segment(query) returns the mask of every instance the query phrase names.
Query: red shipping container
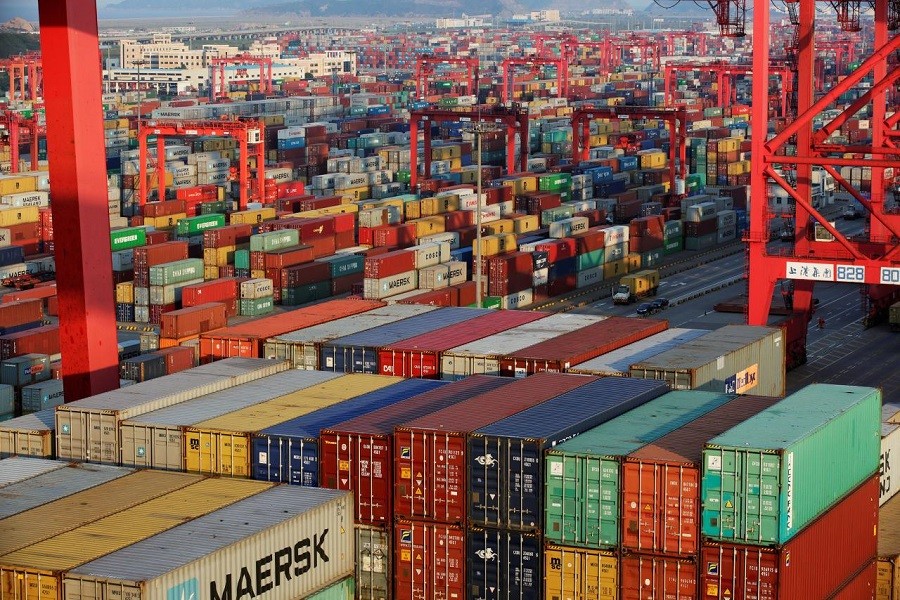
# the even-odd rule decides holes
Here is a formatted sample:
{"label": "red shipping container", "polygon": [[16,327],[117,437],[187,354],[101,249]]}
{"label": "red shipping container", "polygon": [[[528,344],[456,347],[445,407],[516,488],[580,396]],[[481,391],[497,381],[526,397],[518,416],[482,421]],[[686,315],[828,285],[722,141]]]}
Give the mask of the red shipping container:
{"label": "red shipping container", "polygon": [[647,598],[697,599],[698,579],[698,567],[695,556],[690,559],[671,557],[664,557],[640,554],[626,554],[620,560],[620,600],[643,600]]}
{"label": "red shipping container", "polygon": [[407,247],[416,244],[416,234],[417,228],[415,223],[407,223],[409,224],[388,225],[372,228],[372,245],[379,246],[384,246]]}
{"label": "red shipping container", "polygon": [[42,237],[41,225],[38,221],[33,223],[26,223],[8,226],[4,228],[0,228],[0,243],[4,243],[7,245],[20,245],[24,243],[32,243],[35,241],[40,241]]}
{"label": "red shipping container", "polygon": [[605,230],[599,227],[589,229],[585,232],[573,235],[572,238],[575,241],[577,254],[584,254],[601,249],[605,249]]}
{"label": "red shipping container", "polygon": [[39,299],[46,299],[57,295],[57,291],[56,284],[52,282],[48,285],[37,286],[29,290],[14,291],[4,295],[0,299],[0,303],[4,304],[26,300]]}
{"label": "red shipping container", "polygon": [[36,353],[52,355],[59,354],[60,350],[59,325],[47,325],[20,332],[0,336],[0,360],[5,360],[12,357],[32,353]]}
{"label": "red shipping container", "polygon": [[400,304],[417,304],[446,307],[457,306],[454,302],[456,296],[450,288],[439,289],[424,291],[420,294],[397,301]]}
{"label": "red shipping container", "polygon": [[660,234],[659,237],[647,235],[643,235],[641,236],[631,236],[628,241],[629,247],[629,252],[634,253],[642,253],[663,247],[663,240]]}
{"label": "red shipping container", "polygon": [[159,230],[148,232],[146,235],[147,246],[153,246],[166,243],[171,241],[171,234],[169,231]]}
{"label": "red shipping container", "polygon": [[311,247],[313,256],[315,259],[335,254],[337,247],[335,236],[329,236],[327,237],[318,237],[307,239],[303,243]]}
{"label": "red shipping container", "polygon": [[335,249],[338,250],[351,248],[357,245],[355,230],[337,232],[334,237]]}
{"label": "red shipping container", "polygon": [[779,399],[753,396],[741,396],[628,455],[623,462],[621,482],[623,503],[621,517],[622,529],[621,542],[624,550],[645,553],[686,555],[695,556],[700,548],[700,463],[703,447],[707,441],[776,403]]}
{"label": "red shipping container", "polygon": [[875,476],[861,485],[781,547],[776,548],[705,542],[701,551],[700,574],[700,598],[704,600],[787,600],[829,598],[862,569],[875,559],[877,551],[878,502],[880,490],[879,478]]}
{"label": "red shipping container", "polygon": [[480,428],[595,380],[595,377],[574,377],[553,373],[541,373],[526,379],[518,379],[508,386],[470,398],[453,406],[397,426],[394,431],[394,467],[395,471],[394,514],[400,518],[423,518],[445,523],[465,523],[467,514],[466,476],[467,470],[467,435]]}
{"label": "red shipping container", "polygon": [[451,287],[447,289],[457,289],[457,297],[455,306],[466,307],[475,303],[477,299],[477,286],[476,282],[470,280]]}
{"label": "red shipping container", "polygon": [[210,230],[203,231],[203,248],[217,248],[249,243],[254,228],[249,224],[234,224]]}
{"label": "red shipping container", "polygon": [[445,229],[448,231],[457,231],[465,228],[472,227],[475,223],[475,215],[474,211],[464,210],[459,210],[442,214],[445,222]]}
{"label": "red shipping container", "polygon": [[329,263],[323,262],[313,262],[289,267],[281,269],[281,287],[295,287],[307,284],[330,280],[331,278],[331,267]]}
{"label": "red shipping container", "polygon": [[355,500],[354,518],[357,523],[386,526],[393,522],[393,493],[392,436],[394,427],[403,423],[448,407],[468,398],[502,387],[513,380],[476,375],[412,397],[320,431],[319,462],[322,486],[333,489],[354,490]]}
{"label": "red shipping container", "polygon": [[573,273],[550,280],[547,286],[547,291],[550,296],[557,296],[574,291],[576,289],[577,281],[577,275]]}
{"label": "red shipping container", "polygon": [[630,236],[643,236],[650,235],[654,237],[662,237],[664,232],[664,217],[661,215],[651,215],[653,216],[642,217],[634,219],[629,223]]}
{"label": "red shipping container", "polygon": [[378,279],[410,271],[416,269],[416,256],[415,251],[407,249],[403,249],[388,252],[374,257],[367,257],[364,261],[364,277],[369,278]]}
{"label": "red shipping container", "polygon": [[393,547],[395,600],[412,600],[466,597],[466,533],[459,526],[419,521],[400,520],[395,525]]}
{"label": "red shipping container", "polygon": [[534,261],[531,252],[516,252],[508,254],[491,257],[487,260],[488,279],[488,294],[492,296],[505,296],[531,288],[533,283],[533,273]]}
{"label": "red shipping container", "polygon": [[220,302],[233,299],[237,297],[238,278],[222,278],[201,283],[189,285],[182,288],[182,304],[186,307],[195,306],[206,303],[213,302]]}
{"label": "red shipping container", "polygon": [[303,195],[305,192],[304,183],[299,181],[291,181],[287,182],[276,184],[277,196],[280,198],[291,196]]}
{"label": "red shipping container", "polygon": [[133,260],[135,271],[147,269],[150,267],[170,262],[187,259],[188,257],[188,243],[185,241],[172,241],[150,246],[135,247]]}
{"label": "red shipping container", "polygon": [[538,215],[543,211],[561,206],[561,194],[545,192],[546,193],[534,193],[517,197],[515,204],[517,211],[526,213],[530,215]]}
{"label": "red shipping container", "polygon": [[151,304],[149,307],[149,323],[156,325],[160,325],[162,318],[164,314],[178,309],[178,303],[168,303],[170,304],[159,305]]}
{"label": "red shipping container", "polygon": [[184,200],[170,200],[172,201],[150,202],[144,205],[142,210],[145,217],[162,217],[186,212],[186,206]]}
{"label": "red shipping container", "polygon": [[372,245],[374,237],[374,233],[373,228],[367,227],[359,227],[357,230],[357,235],[358,243],[366,245]]}
{"label": "red shipping container", "polygon": [[664,320],[636,319],[621,317],[611,317],[602,321],[517,351],[514,355],[501,357],[500,370],[502,376],[521,376],[546,371],[562,372],[575,365],[668,329],[668,322]]}
{"label": "red shipping container", "polygon": [[263,356],[263,345],[268,338],[296,330],[360,313],[384,306],[384,302],[352,298],[331,300],[254,320],[200,335],[200,350],[201,362],[205,363],[223,358],[234,357],[242,357],[257,358]]}
{"label": "red shipping container", "polygon": [[380,349],[378,353],[379,371],[381,375],[391,375],[409,378],[437,378],[440,373],[442,352],[450,348],[454,348],[545,317],[548,313],[517,311],[501,311],[496,313],[486,314],[462,323],[429,332]]}
{"label": "red shipping container", "polygon": [[159,350],[155,353],[165,357],[166,365],[166,373],[171,374],[189,369],[195,366],[194,361],[195,356],[193,348],[182,346],[177,346]]}
{"label": "red shipping container", "polygon": [[216,200],[218,196],[217,186],[213,185],[200,185],[198,186],[183,188],[176,188],[175,193],[176,199],[188,201],[203,201]]}
{"label": "red shipping container", "polygon": [[552,263],[576,256],[577,252],[575,239],[570,238],[564,238],[543,242],[535,246],[535,251],[544,251],[548,253],[548,261]]}
{"label": "red shipping container", "polygon": [[363,275],[360,273],[356,273],[332,279],[332,295],[334,296],[351,293],[355,284],[363,285]]}
{"label": "red shipping container", "polygon": [[41,299],[26,299],[26,300],[3,302],[0,306],[0,328],[7,328],[34,322],[39,321],[43,318],[43,303]]}
{"label": "red shipping container", "polygon": [[226,308],[224,304],[212,302],[172,311],[162,315],[160,333],[161,337],[174,338],[184,338],[198,335],[205,332],[225,327],[227,323]]}
{"label": "red shipping container", "polygon": [[876,596],[877,582],[877,562],[873,561],[861,571],[836,594],[830,600],[874,600]]}

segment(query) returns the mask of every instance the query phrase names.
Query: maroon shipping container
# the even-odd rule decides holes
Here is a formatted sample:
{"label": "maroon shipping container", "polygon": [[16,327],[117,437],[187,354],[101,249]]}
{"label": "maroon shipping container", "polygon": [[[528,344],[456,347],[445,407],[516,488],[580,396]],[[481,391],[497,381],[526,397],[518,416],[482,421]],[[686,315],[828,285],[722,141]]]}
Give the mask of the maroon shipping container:
{"label": "maroon shipping container", "polygon": [[146,246],[153,246],[166,243],[171,241],[171,231],[158,230],[146,233]]}
{"label": "maroon shipping container", "polygon": [[516,197],[515,207],[517,211],[526,213],[530,215],[539,215],[543,210],[547,210],[561,206],[561,198],[560,194],[547,192],[545,193],[537,193]]}
{"label": "maroon shipping container", "polygon": [[172,311],[162,315],[160,335],[168,338],[179,339],[198,335],[205,332],[225,327],[227,323],[226,308],[225,304],[213,302]]}
{"label": "maroon shipping container", "polygon": [[405,423],[394,429],[394,461],[395,477],[394,508],[395,516],[402,518],[423,518],[448,523],[465,523],[467,511],[466,499],[467,434],[480,428],[595,380],[597,378],[548,373],[542,373],[494,391],[479,395],[437,412]]}
{"label": "maroon shipping container", "polygon": [[184,200],[170,200],[172,201],[151,202],[144,205],[142,212],[145,217],[161,217],[178,214],[187,212]]}
{"label": "maroon shipping container", "polygon": [[249,243],[253,230],[251,224],[234,224],[218,228],[204,231],[203,234],[203,248],[217,248]]}
{"label": "maroon shipping container", "polygon": [[297,265],[281,270],[281,287],[295,287],[310,283],[331,280],[331,267],[329,263],[323,262],[313,262],[305,264]]}
{"label": "maroon shipping container", "polygon": [[464,210],[459,210],[442,214],[445,222],[445,229],[448,231],[456,231],[473,226],[475,222],[475,216],[474,211]]}
{"label": "maroon shipping container", "polygon": [[877,581],[877,562],[873,561],[865,567],[849,582],[836,594],[829,599],[831,600],[872,600],[876,597]]}
{"label": "maroon shipping container", "polygon": [[397,301],[400,304],[417,304],[446,307],[457,306],[455,290],[448,288],[444,288],[434,290],[424,291],[420,294]]}
{"label": "maroon shipping container", "polygon": [[621,317],[611,317],[602,321],[520,350],[513,355],[503,357],[500,362],[500,375],[521,377],[544,371],[562,372],[575,365],[668,329],[668,322],[664,320],[636,319]]}
{"label": "maroon shipping container", "polygon": [[588,223],[590,227],[594,227],[606,222],[606,214],[605,210],[595,209],[590,210],[576,212],[573,216],[578,217],[584,217],[588,219]]}
{"label": "maroon shipping container", "polygon": [[477,298],[477,286],[476,282],[471,280],[447,288],[451,290],[456,289],[456,301],[455,306],[466,307],[475,303]]}
{"label": "maroon shipping container", "polygon": [[605,249],[605,232],[603,228],[599,227],[589,229],[585,232],[574,235],[570,237],[575,241],[577,254],[584,254],[601,249]]}
{"label": "maroon shipping container", "polygon": [[629,247],[629,252],[634,253],[642,253],[651,251],[663,247],[663,240],[661,236],[650,235],[645,232],[645,235],[637,236],[631,236],[628,241]]}
{"label": "maroon shipping container", "polygon": [[644,236],[649,235],[653,237],[657,237],[662,238],[664,231],[664,218],[660,215],[654,215],[633,219],[629,224],[629,228],[630,236]]}
{"label": "maroon shipping container", "polygon": [[320,481],[325,488],[353,490],[355,497],[355,519],[357,523],[385,526],[393,522],[393,429],[397,425],[443,409],[464,400],[502,387],[513,380],[477,375],[435,389],[333,426],[320,432],[319,459]]}
{"label": "maroon shipping container", "polygon": [[407,223],[409,224],[389,225],[371,228],[372,236],[372,245],[381,246],[408,247],[416,243],[416,237],[417,227],[415,223]]}
{"label": "maroon shipping container", "polygon": [[655,556],[642,554],[625,554],[620,560],[619,572],[620,576],[620,600],[644,600],[648,598],[675,599],[697,599],[698,581],[698,567],[695,556],[690,559],[683,558]]}
{"label": "maroon shipping container", "polygon": [[577,253],[575,240],[571,238],[565,238],[542,242],[535,246],[535,251],[543,251],[548,253],[548,261],[551,263],[574,257]]}
{"label": "maroon shipping container", "polygon": [[178,303],[169,303],[171,304],[159,305],[150,304],[149,309],[149,323],[156,325],[160,325],[163,314],[176,310],[178,307]]}
{"label": "maroon shipping container", "polygon": [[60,353],[59,325],[47,325],[20,332],[0,336],[0,361],[25,354],[34,353],[53,355]]}
{"label": "maroon shipping container", "polygon": [[400,520],[395,524],[393,545],[394,559],[394,582],[395,600],[449,599],[465,597],[466,535],[462,528],[452,525],[410,520]]}
{"label": "maroon shipping container", "polygon": [[531,252],[516,252],[508,254],[490,257],[488,264],[488,294],[492,296],[505,296],[528,289],[532,287],[534,260]]}
{"label": "maroon shipping container", "polygon": [[359,273],[356,273],[332,279],[332,296],[334,296],[351,293],[355,284],[363,285],[363,274]]}
{"label": "maroon shipping container", "polygon": [[331,217],[310,219],[308,218],[287,218],[269,222],[265,228],[270,231],[285,230],[289,229],[298,231],[301,242],[306,243],[312,238],[333,236],[335,232],[334,221]]}
{"label": "maroon shipping container", "polygon": [[156,354],[164,356],[166,364],[166,374],[171,374],[195,367],[195,353],[193,348],[182,346],[176,346],[156,351]]}
{"label": "maroon shipping container", "polygon": [[778,402],[778,398],[741,396],[628,455],[623,462],[621,481],[622,495],[622,549],[634,552],[696,556],[700,548],[700,463],[703,447],[707,441]]}
{"label": "maroon shipping container", "polygon": [[501,311],[494,314],[486,314],[462,323],[429,332],[380,349],[378,353],[379,373],[383,375],[391,375],[409,378],[438,378],[440,373],[442,352],[448,349],[463,345],[546,317],[548,313],[517,311]]}
{"label": "maroon shipping container", "polygon": [[639,215],[642,202],[640,199],[627,200],[620,199],[615,206],[615,220],[620,223],[626,223]]}
{"label": "maroon shipping container", "polygon": [[166,263],[187,259],[188,257],[188,243],[185,241],[172,241],[150,246],[135,247],[133,260],[135,271],[144,271],[150,267]]}
{"label": "maroon shipping container", "polygon": [[34,322],[42,320],[43,314],[43,303],[41,299],[30,299],[0,304],[0,328],[7,328]]}
{"label": "maroon shipping container", "polygon": [[710,219],[705,221],[695,222],[688,221],[683,223],[684,233],[685,237],[697,237],[717,232],[717,219]]}
{"label": "maroon shipping container", "polygon": [[868,480],[781,547],[773,548],[709,542],[704,542],[700,561],[701,595],[702,600],[787,600],[829,598],[864,567],[876,558],[878,516],[879,480],[877,476]]}
{"label": "maroon shipping container", "polygon": [[376,256],[366,258],[364,262],[364,277],[374,279],[378,279],[410,271],[416,269],[416,255],[414,251],[406,249],[402,249],[389,252]]}

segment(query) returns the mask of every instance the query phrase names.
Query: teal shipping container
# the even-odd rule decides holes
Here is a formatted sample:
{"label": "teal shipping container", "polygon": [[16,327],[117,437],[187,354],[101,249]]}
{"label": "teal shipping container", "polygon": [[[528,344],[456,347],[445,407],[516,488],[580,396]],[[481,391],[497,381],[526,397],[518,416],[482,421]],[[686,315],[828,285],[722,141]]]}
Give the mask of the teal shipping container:
{"label": "teal shipping container", "polygon": [[621,461],[624,457],[655,440],[719,407],[735,396],[710,392],[690,391],[674,391],[657,398],[553,448],[546,453],[545,480],[545,540],[556,544],[594,548],[613,548],[619,546],[620,532]]}
{"label": "teal shipping container", "polygon": [[721,541],[758,545],[783,545],[821,514],[880,469],[881,391],[875,388],[822,384],[815,384],[804,388],[764,411],[707,442],[703,453],[701,487],[702,509],[702,535]]}
{"label": "teal shipping container", "polygon": [[356,597],[355,590],[355,579],[352,577],[348,577],[321,590],[305,597],[305,600],[352,600]]}

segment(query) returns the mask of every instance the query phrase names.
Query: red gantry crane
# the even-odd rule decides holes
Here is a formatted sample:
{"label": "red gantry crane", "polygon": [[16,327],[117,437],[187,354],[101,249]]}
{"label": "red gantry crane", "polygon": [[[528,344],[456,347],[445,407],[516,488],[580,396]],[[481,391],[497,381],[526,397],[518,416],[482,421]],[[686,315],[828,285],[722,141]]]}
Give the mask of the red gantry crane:
{"label": "red gantry crane", "polygon": [[428,94],[428,86],[436,71],[436,67],[443,65],[450,66],[461,66],[466,68],[466,80],[470,94],[477,96],[479,81],[479,59],[475,57],[438,57],[430,55],[422,55],[417,58],[415,75],[416,87],[416,94],[419,99],[424,99]]}
{"label": "red gantry crane", "polygon": [[228,84],[226,77],[226,65],[239,65],[237,80],[243,81],[252,79],[249,74],[250,70],[239,66],[257,65],[259,69],[260,92],[267,95],[273,91],[273,62],[271,58],[254,56],[244,54],[231,57],[217,57],[211,59],[210,70],[210,100],[227,96]]}
{"label": "red gantry crane", "polygon": [[515,57],[505,58],[501,64],[502,88],[502,102],[507,103],[511,101],[511,91],[514,78],[515,67],[525,66],[534,71],[544,66],[556,66],[557,97],[568,97],[568,62],[566,57],[536,57]]}
{"label": "red gantry crane", "polygon": [[11,173],[19,173],[20,144],[24,135],[30,145],[30,152],[31,170],[38,170],[38,141],[40,136],[46,135],[46,127],[38,125],[37,114],[33,114],[29,119],[12,110],[0,111],[0,132],[5,132],[6,140],[10,147],[11,161]]}
{"label": "red gantry crane", "polygon": [[410,115],[410,170],[411,174],[410,188],[415,190],[418,183],[418,169],[417,142],[420,122],[424,122],[424,171],[427,177],[430,172],[431,160],[431,123],[454,122],[480,122],[495,123],[506,127],[506,145],[507,173],[516,173],[515,137],[518,132],[520,141],[519,162],[519,172],[527,171],[529,123],[527,111],[523,110],[514,104],[510,107],[501,106],[473,107],[466,111],[455,111],[436,109],[413,110]]}
{"label": "red gantry crane", "polygon": [[0,60],[0,71],[6,71],[8,75],[10,92],[10,96],[15,98],[17,92],[20,100],[28,99],[35,101],[41,96],[43,80],[43,65],[40,53],[28,53],[5,59]]}
{"label": "red gantry crane", "polygon": [[262,121],[170,121],[142,120],[138,136],[140,177],[138,195],[138,203],[142,207],[147,203],[149,194],[147,140],[148,136],[155,136],[157,149],[156,169],[158,196],[160,200],[165,199],[165,159],[165,137],[187,137],[204,136],[237,138],[239,146],[239,183],[240,189],[239,210],[245,210],[248,202],[249,188],[249,167],[250,147],[253,146],[256,159],[258,194],[260,199],[265,198],[264,179],[265,149],[264,136],[265,126]]}

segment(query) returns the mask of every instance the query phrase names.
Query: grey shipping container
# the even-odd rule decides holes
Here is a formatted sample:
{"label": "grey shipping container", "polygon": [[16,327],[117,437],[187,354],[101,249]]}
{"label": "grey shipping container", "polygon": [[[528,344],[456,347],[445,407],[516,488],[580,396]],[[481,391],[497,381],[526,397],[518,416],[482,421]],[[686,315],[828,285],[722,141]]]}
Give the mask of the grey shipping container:
{"label": "grey shipping container", "polygon": [[633,364],[629,371],[631,377],[638,378],[665,380],[673,390],[685,390],[689,389],[738,394],[748,393],[756,395],[780,397],[785,395],[785,342],[780,329],[739,325],[729,325],[650,358]]}
{"label": "grey shipping container", "polygon": [[3,502],[0,506],[0,520],[24,512],[56,500],[116,479],[134,472],[132,469],[106,465],[96,465],[84,463],[67,463],[60,461],[57,464],[61,467],[7,486],[3,489]]}
{"label": "grey shipping container", "polygon": [[321,345],[333,340],[436,310],[435,306],[395,304],[374,309],[362,314],[350,316],[270,338],[264,345],[264,357],[270,359],[289,360],[293,368],[315,370],[319,368],[319,354]]}
{"label": "grey shipping container", "polygon": [[378,373],[378,348],[442,328],[451,326],[490,313],[490,309],[461,308],[451,307],[433,311],[359,333],[336,339],[322,346],[320,353],[320,366],[321,370],[353,373]]}
{"label": "grey shipping container", "polygon": [[518,350],[592,324],[607,318],[603,316],[566,314],[554,314],[541,319],[443,352],[441,360],[441,379],[456,380],[475,374],[500,375],[500,357]]}
{"label": "grey shipping container", "polygon": [[23,387],[21,391],[22,399],[22,407],[23,413],[31,413],[51,409],[64,403],[64,394],[63,381],[58,379],[51,379],[46,381]]}
{"label": "grey shipping container", "polygon": [[470,522],[478,525],[529,531],[543,530],[544,450],[601,424],[668,392],[668,387],[662,382],[624,378],[605,378],[596,380],[473,432],[468,436],[468,509]]}
{"label": "grey shipping container", "polygon": [[92,600],[120,595],[135,600],[168,600],[184,598],[237,598],[250,594],[272,600],[302,598],[354,573],[354,533],[350,493],[331,490],[277,486],[68,571],[63,578],[63,597],[73,600]]}
{"label": "grey shipping container", "polygon": [[11,457],[0,461],[0,487],[4,487],[66,466],[65,462],[33,458]]}
{"label": "grey shipping container", "polygon": [[5,421],[0,423],[0,458],[16,455],[44,458],[54,458],[54,440],[55,412],[52,408]]}
{"label": "grey shipping container", "polygon": [[357,599],[362,600],[386,600],[391,598],[392,584],[392,560],[391,529],[356,524],[355,528],[356,536],[356,561]]}
{"label": "grey shipping container", "polygon": [[8,384],[0,384],[0,415],[14,415],[16,411],[15,390],[13,386]]}
{"label": "grey shipping container", "polygon": [[59,406],[56,411],[56,449],[58,457],[71,459],[113,464],[119,461],[119,423],[124,420],[279,372],[289,368],[286,362],[261,359],[229,358],[150,381],[140,383]]}
{"label": "grey shipping container", "polygon": [[0,365],[0,383],[6,384],[18,387],[50,379],[51,373],[49,356],[45,354],[26,354],[4,360]]}
{"label": "grey shipping container", "polygon": [[600,376],[628,376],[631,365],[643,361],[708,333],[708,330],[675,328],[669,329],[577,365],[569,369],[570,373],[595,375]]}
{"label": "grey shipping container", "polygon": [[161,409],[121,422],[120,427],[121,454],[119,460],[121,464],[172,470],[184,470],[183,457],[183,428],[309,387],[340,376],[334,373],[297,371],[291,370],[273,375]]}

